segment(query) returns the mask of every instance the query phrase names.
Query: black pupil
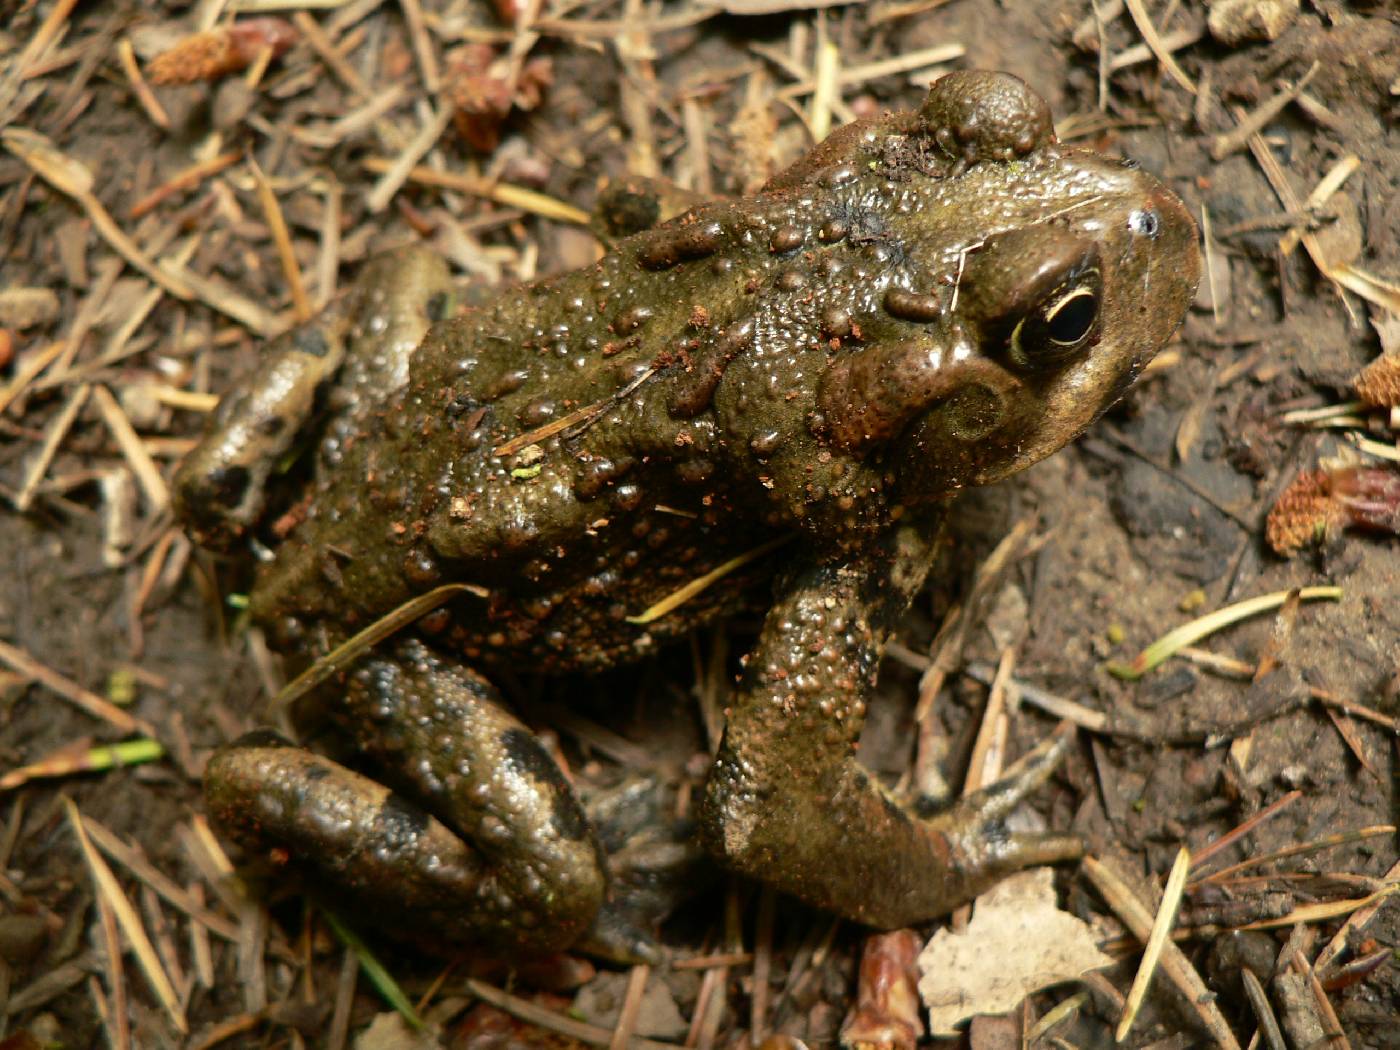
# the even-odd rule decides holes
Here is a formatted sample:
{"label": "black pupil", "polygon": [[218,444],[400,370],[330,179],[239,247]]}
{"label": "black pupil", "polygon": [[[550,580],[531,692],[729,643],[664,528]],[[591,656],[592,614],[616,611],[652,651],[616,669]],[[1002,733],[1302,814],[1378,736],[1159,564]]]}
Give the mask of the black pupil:
{"label": "black pupil", "polygon": [[1062,301],[1052,315],[1046,318],[1048,336],[1057,343],[1070,344],[1077,342],[1087,334],[1095,318],[1097,307],[1095,296],[1087,292],[1079,292]]}

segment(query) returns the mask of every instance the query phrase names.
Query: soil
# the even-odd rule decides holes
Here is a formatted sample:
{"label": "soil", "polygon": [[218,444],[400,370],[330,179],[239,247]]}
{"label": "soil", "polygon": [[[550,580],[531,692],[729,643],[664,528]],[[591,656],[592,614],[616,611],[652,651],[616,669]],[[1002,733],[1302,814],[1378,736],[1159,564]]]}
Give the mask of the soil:
{"label": "soil", "polygon": [[[1179,64],[1180,80],[1144,47],[1142,29],[1114,3],[1083,0],[877,0],[871,3],[591,1],[515,7],[454,0],[353,3],[286,16],[291,47],[257,73],[213,70],[210,45],[190,61],[208,80],[151,89],[166,126],[141,102],[123,53],[150,77],[153,57],[186,39],[215,4],[0,0],[0,399],[0,717],[0,858],[0,1038],[3,1046],[412,1046],[320,907],[278,878],[244,899],[201,833],[200,769],[214,746],[278,716],[267,707],[282,672],[237,614],[250,556],[217,561],[191,549],[166,510],[163,485],[217,395],[254,364],[265,333],[288,323],[294,301],[252,162],[276,195],[313,306],[376,249],[421,238],[453,259],[467,299],[591,260],[597,242],[567,217],[543,217],[535,200],[481,192],[491,179],[587,210],[606,179],[657,175],[704,194],[746,192],[811,144],[813,58],[829,44],[843,73],[834,120],[915,105],[934,73],[962,66],[1015,70],[1052,103],[1061,137],[1133,159],[1168,180],[1209,227],[1209,275],[1180,336],[1128,397],[1075,446],[1009,482],[965,498],[928,597],[918,603],[886,665],[861,754],[888,781],[962,784],[987,705],[986,670],[1005,660],[1025,689],[1009,720],[1009,754],[1021,754],[1054,727],[1031,687],[1078,704],[1079,741],[1063,772],[1036,798],[1041,823],[1075,832],[1154,909],[1179,847],[1199,851],[1239,828],[1202,871],[1301,846],[1297,854],[1192,885],[1178,919],[1179,945],[1242,1046],[1271,1002],[1289,1045],[1400,1046],[1397,909],[1298,908],[1392,892],[1400,880],[1394,831],[1400,679],[1395,433],[1386,409],[1350,408],[1309,425],[1296,413],[1351,402],[1357,371],[1399,344],[1400,221],[1400,16],[1386,3],[1215,2],[1212,13],[1278,19],[1272,33],[1234,40],[1196,1],[1145,4]],[[721,877],[661,931],[678,966],[641,974],[567,958],[512,971],[471,956],[445,962],[360,931],[446,1047],[568,1045],[568,1038],[514,1017],[531,1004],[554,1021],[583,1018],[622,1042],[607,1005],[646,985],[643,1035],[708,1047],[831,1045],[854,1000],[854,974],[866,932]],[[600,681],[502,683],[532,721],[557,710],[561,753],[584,783],[614,782],[632,763],[669,772],[683,808],[704,767],[706,714],[719,708],[754,625],[739,622],[699,634],[690,647]],[[1036,992],[1008,1019],[974,1022],[968,1045],[1108,1046],[1140,953],[1082,870],[1058,873],[1061,905],[1094,924],[1118,965],[1086,983],[1079,1008],[1043,1035],[1026,1033],[1075,987]],[[1171,627],[1242,599],[1329,584],[1340,599],[1292,602],[1219,630],[1135,681],[1108,673]],[[1128,1046],[1209,1046],[1203,1008],[1159,972]],[[508,113],[460,115],[416,162],[449,177],[443,186],[414,175],[376,209],[377,158],[398,159],[448,103],[506,102]],[[1309,518],[1290,558],[1265,542],[1266,515],[1302,471],[1323,475],[1322,539]],[[73,810],[139,851],[174,890],[102,847],[132,914],[115,918],[79,842]],[[107,227],[196,278],[189,298],[162,291],[116,251]],[[1306,86],[1239,149],[1211,152],[1220,135],[1307,76]],[[154,733],[165,757],[111,770],[90,747]],[[1380,487],[1369,533],[1352,529],[1345,486],[1360,476]],[[137,958],[127,921],[145,930],[173,987],[174,1010]],[[932,653],[948,671],[921,728],[913,711]],[[1009,564],[973,586],[997,540],[1027,521]],[[210,165],[133,216],[133,206],[199,161]],[[1355,170],[1325,201],[1308,197],[1341,162]],[[934,640],[952,608],[962,608],[959,645]],[[425,89],[424,49],[446,70],[442,91]],[[1260,159],[1273,158],[1291,201],[1272,188]],[[55,153],[37,156],[21,128],[47,136]],[[933,70],[923,48],[963,47]],[[282,30],[252,31],[251,54]],[[1263,989],[1252,1006],[1241,969]],[[1319,959],[1340,930],[1342,955]],[[49,46],[31,46],[51,15]]]}

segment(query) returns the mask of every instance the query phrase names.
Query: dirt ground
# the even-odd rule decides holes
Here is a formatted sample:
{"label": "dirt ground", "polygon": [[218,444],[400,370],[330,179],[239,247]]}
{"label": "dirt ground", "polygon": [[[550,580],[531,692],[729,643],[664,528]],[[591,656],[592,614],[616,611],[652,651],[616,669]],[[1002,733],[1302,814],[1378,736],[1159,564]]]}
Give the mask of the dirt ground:
{"label": "dirt ground", "polygon": [[[0,974],[0,1047],[302,1047],[637,1045],[832,1046],[852,1005],[865,932],[720,875],[661,931],[673,963],[647,971],[557,958],[514,972],[474,955],[447,961],[392,945],[344,916],[430,1024],[409,1036],[345,939],[293,883],[253,880],[258,895],[243,898],[203,823],[198,777],[213,747],[260,723],[283,674],[236,607],[252,553],[218,560],[192,550],[169,513],[167,481],[213,403],[305,302],[318,307],[377,249],[421,239],[451,259],[465,298],[592,261],[598,242],[581,223],[607,178],[656,175],[703,194],[749,193],[830,125],[917,103],[931,78],[953,67],[1014,70],[1050,101],[1061,138],[1133,159],[1171,184],[1206,228],[1208,275],[1182,332],[1126,399],[1074,446],[1011,481],[964,498],[933,584],[886,660],[861,755],[887,781],[962,784],[988,708],[987,680],[1000,662],[1013,676],[1007,752],[1021,755],[1066,716],[1082,728],[1067,767],[1036,799],[1040,823],[1079,834],[1153,914],[1180,846],[1198,859],[1177,922],[1180,969],[1158,971],[1127,1046],[1237,1045],[1400,1047],[1395,743],[1400,707],[1400,471],[1393,412],[1400,371],[1357,373],[1400,343],[1400,15],[1391,3],[1263,0],[1199,0],[1081,0],[665,1],[414,0],[262,5],[283,21],[187,41],[238,4],[0,2],[0,497]],[[679,785],[682,809],[704,773],[705,715],[721,707],[754,623],[710,629],[652,663],[597,680],[503,682],[532,725],[551,724],[577,777],[605,785],[639,764]],[[1061,907],[1088,922],[1116,964],[1093,978],[1045,989],[957,1037],[972,1047],[1109,1046],[1141,954],[1117,902],[1072,864],[1055,876]],[[1171,628],[1244,599],[1327,585],[1340,597],[1282,603],[1210,634],[1134,681],[1108,673]],[[95,745],[155,738],[163,750],[119,769]],[[888,1045],[913,1045],[896,986]],[[999,570],[987,558],[1007,534],[1016,536]],[[913,721],[920,690],[933,694],[929,716]],[[151,61],[180,45],[183,63]]]}

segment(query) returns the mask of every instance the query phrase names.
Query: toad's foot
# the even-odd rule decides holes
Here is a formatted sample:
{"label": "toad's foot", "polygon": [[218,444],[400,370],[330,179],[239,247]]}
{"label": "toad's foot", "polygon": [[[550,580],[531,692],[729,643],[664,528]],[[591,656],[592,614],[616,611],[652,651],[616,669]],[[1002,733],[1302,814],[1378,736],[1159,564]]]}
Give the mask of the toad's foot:
{"label": "toad's foot", "polygon": [[948,869],[943,876],[949,894],[970,900],[1007,875],[1028,867],[1074,860],[1084,855],[1084,842],[1074,835],[1009,832],[1005,824],[1006,817],[1049,779],[1072,747],[1075,737],[1075,726],[1064,722],[1056,732],[1010,768],[1002,779],[963,798],[926,821],[930,832],[946,837],[949,851]]}
{"label": "toad's foot", "polygon": [[696,842],[693,821],[677,817],[677,783],[673,777],[652,772],[627,774],[622,781],[607,787],[580,787],[583,806],[606,855],[609,879],[609,895],[590,930],[573,946],[576,951],[621,964],[658,963],[664,958],[664,949],[654,933],[675,910],[715,884],[721,871]]}

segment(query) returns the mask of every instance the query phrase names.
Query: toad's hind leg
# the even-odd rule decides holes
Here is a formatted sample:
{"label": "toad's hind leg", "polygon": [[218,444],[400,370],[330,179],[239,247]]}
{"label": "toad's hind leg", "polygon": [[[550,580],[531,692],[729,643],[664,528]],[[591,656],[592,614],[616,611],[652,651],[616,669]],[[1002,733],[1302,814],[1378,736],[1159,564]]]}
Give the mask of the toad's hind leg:
{"label": "toad's hind leg", "polygon": [[392,656],[374,655],[350,676],[342,718],[402,795],[324,759],[259,734],[217,753],[205,781],[210,810],[219,825],[248,848],[284,852],[319,876],[334,894],[352,901],[375,925],[444,946],[478,942],[510,952],[544,952],[568,947],[588,929],[604,900],[605,878],[600,850],[573,792],[539,741],[505,709],[494,689],[478,675],[446,662],[417,640],[396,644]]}

